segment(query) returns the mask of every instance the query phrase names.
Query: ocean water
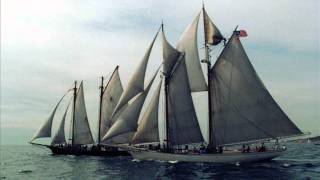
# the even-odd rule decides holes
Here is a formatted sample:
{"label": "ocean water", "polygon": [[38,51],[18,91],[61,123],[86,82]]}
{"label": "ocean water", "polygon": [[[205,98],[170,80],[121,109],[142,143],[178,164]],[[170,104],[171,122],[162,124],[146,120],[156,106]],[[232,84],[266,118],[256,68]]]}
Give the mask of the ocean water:
{"label": "ocean water", "polygon": [[292,143],[287,145],[288,149],[286,154],[269,162],[244,164],[230,164],[188,163],[178,162],[174,163],[150,161],[138,161],[134,160],[130,157],[101,157],[52,155],[49,149],[45,148],[28,145],[18,146],[1,146],[0,153],[1,166],[0,179],[96,179],[190,179],[245,179],[243,180],[253,179],[320,179],[320,147],[312,144],[300,144]]}

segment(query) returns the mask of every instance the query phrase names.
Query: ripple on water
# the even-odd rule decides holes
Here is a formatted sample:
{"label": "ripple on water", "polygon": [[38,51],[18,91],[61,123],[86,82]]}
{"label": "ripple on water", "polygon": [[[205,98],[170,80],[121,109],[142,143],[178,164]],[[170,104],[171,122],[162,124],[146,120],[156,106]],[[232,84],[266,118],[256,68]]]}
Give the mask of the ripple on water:
{"label": "ripple on water", "polygon": [[34,172],[31,170],[20,170],[19,173],[25,174]]}

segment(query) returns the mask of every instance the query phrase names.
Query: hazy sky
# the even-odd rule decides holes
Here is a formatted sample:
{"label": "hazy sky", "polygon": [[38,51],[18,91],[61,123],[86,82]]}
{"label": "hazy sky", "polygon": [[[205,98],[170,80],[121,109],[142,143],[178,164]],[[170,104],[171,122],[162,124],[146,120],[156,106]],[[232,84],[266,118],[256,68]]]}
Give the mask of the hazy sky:
{"label": "hazy sky", "polygon": [[[92,130],[96,127],[97,115],[99,76],[110,74],[116,65],[120,65],[120,73],[124,86],[133,70],[144,54],[162,20],[164,21],[168,40],[175,45],[179,37],[186,27],[201,10],[201,0],[178,1],[166,0],[144,0],[134,1],[130,0],[110,1],[58,0],[54,1],[44,0],[30,0],[26,1],[10,0],[3,0],[1,6],[1,143],[8,144],[20,144],[29,140],[33,134],[49,115],[58,100],[72,84],[74,80],[84,80],[86,104]],[[240,2],[229,0],[206,0],[205,4],[208,13],[224,35],[228,37],[237,24],[240,29],[245,29],[249,36],[242,40],[248,55],[260,77],[272,95],[296,125],[304,131],[310,131],[316,134],[320,134],[320,50],[320,22],[320,1],[314,0],[303,1],[293,0],[280,0],[276,1],[262,0],[245,0]],[[160,41],[158,39],[148,67],[147,80],[160,63],[161,59]],[[199,47],[203,46],[203,38],[199,37]],[[218,56],[217,49],[214,56]]]}

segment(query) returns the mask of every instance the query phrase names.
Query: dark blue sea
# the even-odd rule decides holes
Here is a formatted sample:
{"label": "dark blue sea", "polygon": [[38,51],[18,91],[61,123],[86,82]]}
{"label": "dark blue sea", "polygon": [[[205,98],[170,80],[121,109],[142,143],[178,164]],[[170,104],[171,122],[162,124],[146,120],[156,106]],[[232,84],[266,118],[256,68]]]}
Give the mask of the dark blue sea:
{"label": "dark blue sea", "polygon": [[100,157],[52,155],[49,149],[29,145],[19,146],[9,146],[2,145],[0,150],[1,152],[1,179],[96,179],[175,179],[245,179],[243,180],[258,179],[291,179],[320,179],[320,147],[312,144],[298,144],[292,143],[287,145],[288,149],[286,154],[269,162],[246,164],[231,164],[227,165],[219,164],[197,163],[184,163],[180,162],[174,163],[146,161],[136,161],[129,157]]}

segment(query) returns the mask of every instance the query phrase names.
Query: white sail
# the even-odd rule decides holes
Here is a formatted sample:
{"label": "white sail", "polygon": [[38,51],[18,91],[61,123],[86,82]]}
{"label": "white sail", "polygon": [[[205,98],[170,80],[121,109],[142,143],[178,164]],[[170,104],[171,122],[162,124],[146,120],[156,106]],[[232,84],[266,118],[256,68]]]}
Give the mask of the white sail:
{"label": "white sail", "polygon": [[123,91],[118,69],[118,66],[117,66],[110,79],[103,92],[103,96],[102,100],[101,111],[100,131],[100,138],[102,139],[103,137],[111,126],[112,125],[111,118],[113,112],[120,98]]}
{"label": "white sail", "polygon": [[84,96],[83,87],[83,83],[81,82],[79,89],[77,93],[75,106],[73,124],[73,136],[72,143],[75,144],[91,144],[94,142],[92,137],[88,120],[88,118],[86,110]]}
{"label": "white sail", "polygon": [[301,134],[302,133],[289,119],[274,100],[261,81],[250,62],[243,48],[239,39],[236,35],[233,35],[222,52],[212,70],[212,93],[213,108],[211,112],[213,116],[212,128],[214,129],[216,144],[225,144],[271,138]]}
{"label": "white sail", "polygon": [[160,81],[154,94],[149,104],[148,105],[147,109],[142,118],[138,126],[137,132],[134,135],[131,143],[137,144],[140,143],[155,142],[159,142],[158,118],[159,99],[162,81]]}
{"label": "white sail", "polygon": [[[164,68],[169,63],[175,62],[174,67],[170,71],[170,76],[166,76],[166,81],[168,81],[167,87],[168,91],[167,97],[168,113],[168,121],[169,137],[168,137],[170,145],[177,145],[202,142],[203,140],[202,136],[195,111],[192,99],[190,85],[188,80],[188,76],[184,53],[179,53],[179,51],[172,49],[170,45],[163,44],[163,60]],[[164,38],[164,43],[168,43],[167,42]],[[176,55],[179,54],[179,56]]]}
{"label": "white sail", "polygon": [[197,33],[198,25],[200,14],[194,19],[194,20],[191,25],[190,24],[182,35],[179,41],[177,46],[177,50],[185,53],[185,63],[187,68],[188,76],[191,92],[195,92],[206,91],[207,87],[205,79],[202,71],[198,52],[197,39]]}
{"label": "white sail", "polygon": [[185,59],[181,55],[177,66],[174,70],[169,81],[168,90],[168,105],[169,125],[169,129],[170,145],[179,145],[183,144],[203,142],[202,136],[195,111],[192,100],[190,88],[187,75],[187,71],[185,63]]}
{"label": "white sail", "polygon": [[212,21],[208,15],[204,8],[203,9],[204,26],[205,30],[205,43],[207,44],[216,45],[218,44],[224,39],[219,30]]}
{"label": "white sail", "polygon": [[119,117],[111,127],[104,137],[103,136],[103,141],[107,140],[111,138],[125,133],[132,132],[136,131],[138,123],[139,116],[146,97],[158,71],[157,69],[157,71],[153,77],[144,91],[137,95],[133,102],[132,102],[123,110],[119,116]]}
{"label": "white sail", "polygon": [[121,96],[119,101],[115,109],[113,114],[115,114],[119,112],[123,106],[129,102],[133,97],[142,92],[143,92],[144,88],[144,82],[146,70],[151,51],[152,51],[153,46],[159,31],[158,31],[155,36],[147,51],[139,65],[129,80],[128,84]]}
{"label": "white sail", "polygon": [[37,132],[36,134],[31,141],[31,142],[35,140],[36,139],[46,137],[51,137],[52,121],[53,123],[54,116],[59,105],[65,96],[66,94],[59,100],[59,101],[48,118],[45,122],[40,128]]}
{"label": "white sail", "polygon": [[163,68],[163,74],[166,76],[170,76],[171,72],[171,71],[176,63],[177,60],[180,54],[175,48],[171,46],[171,44],[167,41],[163,28],[162,29],[162,36],[163,54],[163,61],[164,59]]}
{"label": "white sail", "polygon": [[61,121],[57,132],[52,139],[51,144],[51,145],[58,144],[62,144],[66,143],[65,134],[65,123],[66,117],[69,107],[70,103],[69,103],[62,118],[62,121]]}

